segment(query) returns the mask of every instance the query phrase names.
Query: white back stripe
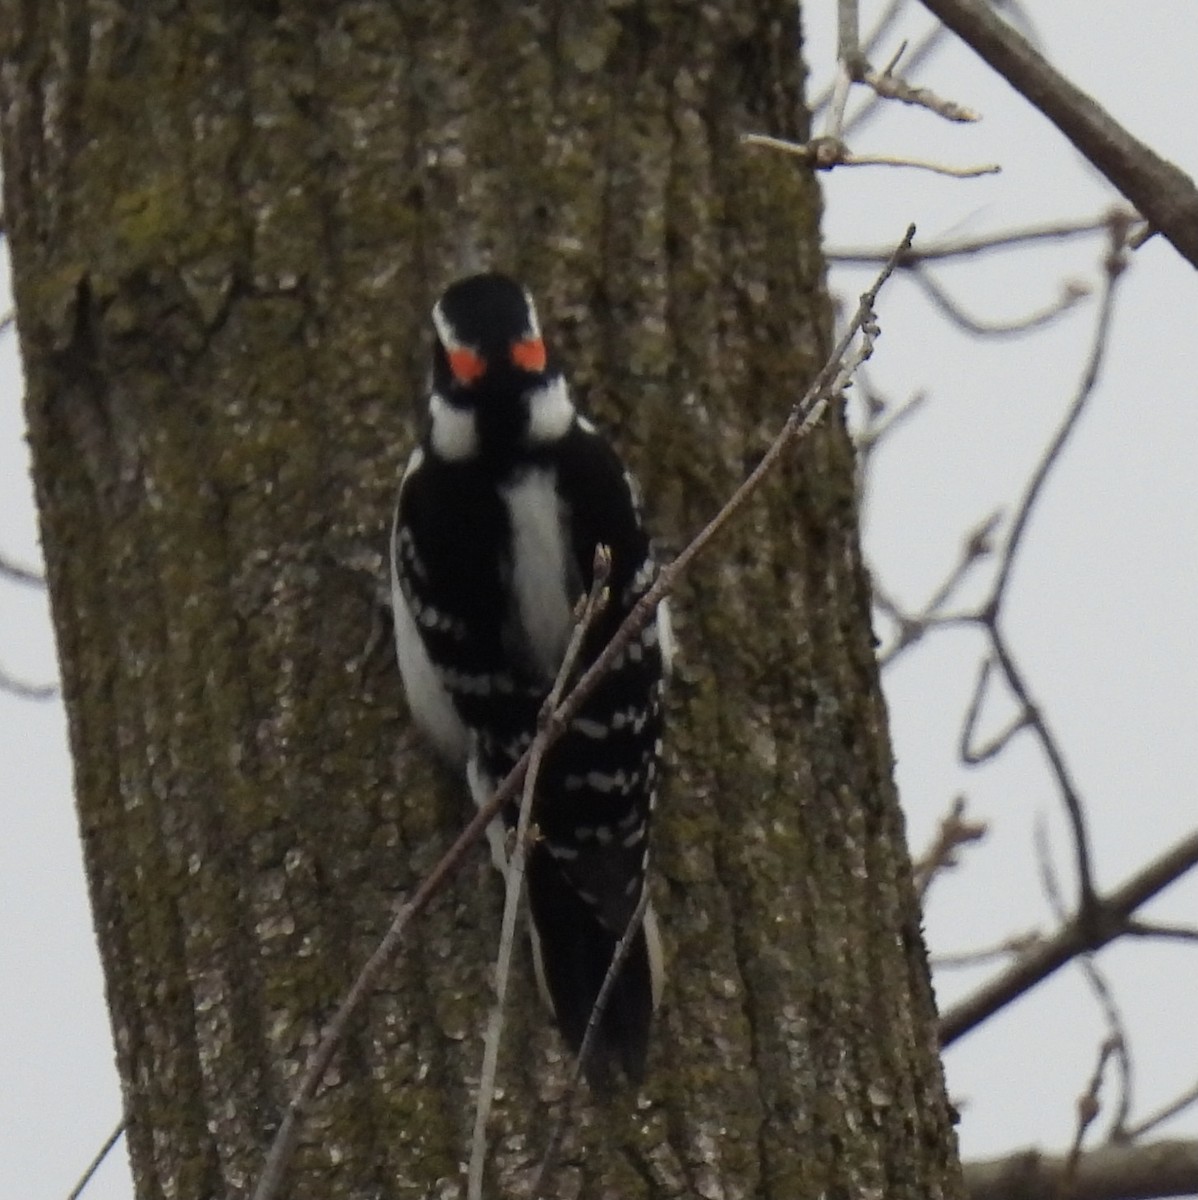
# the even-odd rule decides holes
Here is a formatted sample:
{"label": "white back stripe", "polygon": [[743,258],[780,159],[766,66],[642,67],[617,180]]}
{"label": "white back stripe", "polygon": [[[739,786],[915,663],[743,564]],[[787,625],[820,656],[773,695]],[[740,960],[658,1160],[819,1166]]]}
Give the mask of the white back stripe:
{"label": "white back stripe", "polygon": [[517,629],[513,631],[521,648],[530,651],[534,667],[549,680],[554,676],[564,653],[573,623],[571,596],[568,591],[569,561],[561,502],[555,488],[556,476],[552,468],[534,468],[520,475],[515,482],[500,490],[510,516],[512,585]]}

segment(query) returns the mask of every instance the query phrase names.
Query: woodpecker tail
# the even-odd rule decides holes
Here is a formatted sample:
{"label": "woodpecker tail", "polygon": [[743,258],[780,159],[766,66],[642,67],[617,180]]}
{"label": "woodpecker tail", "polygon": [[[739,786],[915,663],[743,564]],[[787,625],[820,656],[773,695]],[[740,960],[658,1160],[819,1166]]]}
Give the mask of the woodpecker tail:
{"label": "woodpecker tail", "polygon": [[[578,1055],[593,1008],[623,931],[614,933],[598,920],[595,910],[571,887],[549,855],[536,846],[528,859],[526,875],[534,935],[533,943],[538,983],[573,1054]],[[600,1090],[610,1086],[617,1065],[632,1084],[643,1081],[651,1021],[661,983],[661,953],[653,909],[649,906],[610,994],[583,1070],[590,1085]]]}

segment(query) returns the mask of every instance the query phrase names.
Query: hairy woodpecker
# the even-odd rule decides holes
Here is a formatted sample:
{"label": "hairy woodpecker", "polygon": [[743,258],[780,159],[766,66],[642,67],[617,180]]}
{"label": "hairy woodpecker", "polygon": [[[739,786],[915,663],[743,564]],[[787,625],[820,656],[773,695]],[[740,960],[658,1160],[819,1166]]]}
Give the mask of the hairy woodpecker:
{"label": "hairy woodpecker", "polygon": [[[491,272],[460,280],[448,288],[433,308],[434,344],[429,427],[402,477],[391,538],[392,588],[399,664],[412,714],[442,755],[464,771],[475,801],[481,806],[531,743],[538,713],[564,657],[576,602],[591,586],[595,546],[610,548],[609,603],[590,631],[579,659],[579,672],[592,662],[657,573],[635,485],[615,452],[573,404],[563,374],[546,349],[533,300],[520,283]],[[673,651],[668,612],[663,604],[545,756],[532,811],[538,835],[529,851],[526,871],[538,981],[567,1043],[577,1054],[600,986],[646,883],[650,824],[659,774],[664,680]],[[635,1082],[643,1077],[651,1017],[658,1000],[662,974],[656,922],[650,907],[611,995],[586,1069],[593,1083],[607,1080],[617,1064]],[[492,851],[500,868],[505,864],[502,830],[492,828]],[[504,814],[509,827],[515,823],[515,805]]]}

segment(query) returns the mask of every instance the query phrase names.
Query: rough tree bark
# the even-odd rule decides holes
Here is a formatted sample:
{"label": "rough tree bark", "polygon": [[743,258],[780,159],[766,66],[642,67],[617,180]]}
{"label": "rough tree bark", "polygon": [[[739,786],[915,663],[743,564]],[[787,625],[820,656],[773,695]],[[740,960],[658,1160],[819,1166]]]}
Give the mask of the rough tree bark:
{"label": "rough tree bark", "polygon": [[[1,9],[4,180],[37,489],[75,767],[79,818],[129,1120],[129,1144],[139,1198],[245,1196],[313,1037],[386,924],[392,903],[434,862],[469,807],[460,785],[439,776],[407,729],[397,676],[386,651],[362,658],[375,611],[386,523],[399,468],[421,422],[428,304],[455,274],[492,262],[529,280],[581,399],[616,436],[640,474],[666,545],[676,545],[718,506],[800,392],[830,341],[813,180],[785,159],[737,147],[744,129],[805,137],[792,0],[609,3],[268,0],[4,0]],[[655,889],[672,970],[643,1097],[578,1108],[555,1182],[562,1196],[939,1197],[961,1194],[921,939],[894,787],[857,538],[850,442],[835,421],[770,486],[678,599],[684,660],[672,697],[671,779],[658,826]],[[322,1091],[286,1190],[293,1197],[458,1195],[501,893],[482,850],[412,936]],[[565,1076],[560,1046],[533,998],[525,962],[511,1012],[494,1123],[493,1194],[523,1194]]]}

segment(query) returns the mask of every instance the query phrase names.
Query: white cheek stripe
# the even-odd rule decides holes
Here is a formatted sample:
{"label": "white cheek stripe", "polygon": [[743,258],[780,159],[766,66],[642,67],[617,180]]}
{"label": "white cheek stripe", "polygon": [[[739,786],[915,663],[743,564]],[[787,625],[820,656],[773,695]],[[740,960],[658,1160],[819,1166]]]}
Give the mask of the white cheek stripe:
{"label": "white cheek stripe", "polygon": [[450,461],[462,461],[476,456],[478,452],[478,433],[474,413],[458,410],[434,390],[430,398],[429,409],[432,423],[431,442],[433,449],[443,458]]}
{"label": "white cheek stripe", "polygon": [[575,417],[575,410],[563,377],[558,375],[548,379],[542,386],[528,393],[529,416],[528,439],[533,445],[555,441],[567,433]]}

